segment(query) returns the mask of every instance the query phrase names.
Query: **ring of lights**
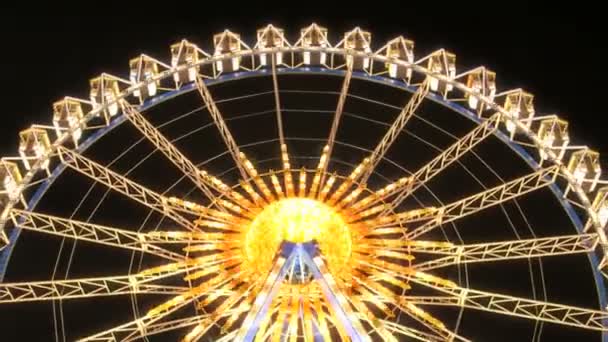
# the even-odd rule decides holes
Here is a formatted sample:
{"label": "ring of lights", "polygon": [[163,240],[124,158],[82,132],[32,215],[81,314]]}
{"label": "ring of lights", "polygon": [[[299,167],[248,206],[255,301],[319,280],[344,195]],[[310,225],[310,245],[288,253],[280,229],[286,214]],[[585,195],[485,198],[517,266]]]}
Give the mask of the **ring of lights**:
{"label": "ring of lights", "polygon": [[[339,65],[333,61],[335,55],[344,58],[360,58],[369,59],[371,67],[376,63],[401,67],[411,70],[416,75],[433,78],[453,88],[452,92],[460,92],[465,96],[474,98],[487,109],[483,113],[495,112],[500,113],[503,119],[515,128],[516,134],[525,136],[548,161],[559,166],[559,174],[567,181],[569,190],[577,195],[581,206],[586,210],[589,224],[593,226],[600,239],[602,258],[606,253],[608,243],[598,213],[599,208],[593,204],[590,198],[592,194],[584,190],[580,182],[549,143],[541,139],[530,126],[531,118],[521,119],[506,109],[494,99],[494,95],[484,94],[460,81],[454,73],[449,75],[431,71],[422,64],[428,59],[416,62],[382,54],[383,48],[376,52],[362,51],[341,47],[316,47],[297,45],[292,46],[288,44],[270,48],[249,48],[234,52],[208,56],[188,64],[173,65],[158,74],[123,88],[113,100],[97,104],[74,126],[64,130],[52,144],[50,150],[33,163],[31,168],[24,176],[18,190],[22,192],[58,147],[72,139],[75,132],[87,126],[88,122],[121,101],[126,100],[141,89],[194,68],[210,66],[214,69],[212,75],[206,75],[209,84],[253,76],[268,75],[268,71],[263,69],[261,64],[256,64],[256,57],[279,53],[291,58],[291,64],[282,63],[276,73],[344,73],[338,70],[346,68],[346,64]],[[488,118],[480,114],[476,115],[448,97],[446,91],[445,95],[429,93],[428,98],[469,117],[479,123]],[[323,68],[306,67],[296,64],[294,56],[306,53],[323,53],[332,58],[330,63]],[[215,64],[236,59],[251,58],[253,70],[238,71],[226,74],[216,73]],[[194,84],[184,84],[173,91],[145,99],[139,108],[144,110],[169,99],[195,89]],[[412,92],[417,88],[404,80],[379,76],[368,70],[356,73],[355,77],[397,86]],[[512,141],[514,133],[498,131],[494,133],[525,159],[532,166],[538,170],[539,166],[528,153]],[[106,127],[99,129],[98,133],[88,137],[78,150],[84,150],[107,132],[125,121],[122,113]],[[51,175],[29,202],[28,208],[33,208],[46,189],[64,168],[60,166]],[[15,198],[4,208],[0,222],[1,229],[6,224],[8,211],[19,201]],[[602,304],[606,305],[603,285],[596,272],[596,281]],[[3,252],[2,275],[7,265],[12,246],[10,246]],[[579,230],[582,228],[581,219],[570,209],[568,213]],[[557,196],[562,195],[561,189],[552,185],[552,189]],[[567,208],[571,205],[560,197],[561,204]],[[16,233],[10,240],[16,239]],[[603,260],[598,267],[603,267]],[[599,273],[606,274],[599,268]]]}

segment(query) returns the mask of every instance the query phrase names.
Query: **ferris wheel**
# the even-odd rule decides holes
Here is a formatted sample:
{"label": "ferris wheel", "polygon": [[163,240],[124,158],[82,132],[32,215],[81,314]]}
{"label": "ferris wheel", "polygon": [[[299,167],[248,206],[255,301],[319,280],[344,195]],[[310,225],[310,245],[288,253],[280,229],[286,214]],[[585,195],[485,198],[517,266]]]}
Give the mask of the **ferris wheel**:
{"label": "ferris wheel", "polygon": [[[128,78],[103,73],[90,81],[89,99],[66,97],[54,103],[51,125],[35,125],[19,133],[19,154],[0,161],[1,258],[0,307],[9,307],[21,321],[19,307],[37,305],[52,308],[54,340],[105,341],[160,340],[213,341],[470,341],[489,336],[474,332],[483,321],[524,323],[531,340],[542,341],[542,332],[555,328],[603,341],[608,329],[605,290],[608,207],[608,188],[601,176],[599,152],[571,143],[567,122],[554,115],[537,115],[531,94],[521,89],[497,91],[496,74],[483,66],[458,74],[454,54],[442,49],[415,60],[413,42],[400,36],[373,50],[370,33],[356,27],[332,45],[326,28],[313,24],[301,30],[295,44],[288,41],[282,29],[269,25],[259,30],[252,48],[236,33],[227,30],[213,36],[212,54],[185,39],[171,46],[169,63],[144,55],[130,60]],[[591,276],[579,280],[589,292],[590,305],[578,306],[578,300],[551,295],[553,281],[544,264],[572,258],[577,261],[559,270],[561,276],[576,276],[576,268],[587,270]],[[35,259],[50,265],[44,278],[34,280],[21,256],[46,252],[39,244],[51,244],[54,259]],[[66,318],[71,303],[90,303],[106,314],[84,321]],[[122,309],[100,309],[108,298],[123,303]],[[510,279],[521,276],[526,285],[509,290]]]}

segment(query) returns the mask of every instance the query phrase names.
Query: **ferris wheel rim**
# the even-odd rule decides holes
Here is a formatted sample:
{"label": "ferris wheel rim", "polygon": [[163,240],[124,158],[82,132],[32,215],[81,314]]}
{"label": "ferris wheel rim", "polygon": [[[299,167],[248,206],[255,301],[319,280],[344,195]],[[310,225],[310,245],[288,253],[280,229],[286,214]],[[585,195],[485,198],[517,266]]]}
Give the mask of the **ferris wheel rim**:
{"label": "ferris wheel rim", "polygon": [[[485,97],[476,93],[457,81],[446,78],[442,75],[430,73],[425,68],[413,63],[397,60],[391,60],[391,61],[411,68],[416,71],[436,77],[456,87],[469,92],[472,96],[477,96],[480,101],[484,102]],[[451,102],[446,98],[430,92],[426,97],[451,109],[469,118],[477,124],[484,120],[476,119],[476,115],[469,110],[455,103]],[[493,134],[499,137],[500,133],[504,138],[500,140],[505,143],[529,164],[534,170],[538,168],[530,164],[532,162],[538,164],[530,155],[529,153],[514,143],[501,131],[497,130]],[[191,67],[194,65],[202,65],[206,63],[213,63],[217,61],[222,61],[226,59],[233,58],[235,54],[216,57],[210,57],[191,65],[184,65],[173,68],[163,78],[167,78],[180,71]],[[188,84],[176,90],[176,94],[167,97],[160,101],[158,100],[158,96],[148,99],[150,106],[145,108],[140,106],[140,110],[144,110],[154,106],[154,105],[168,100],[174,96],[178,96],[186,92],[194,90],[193,84]],[[260,50],[252,49],[244,52],[240,57],[253,56],[264,53],[285,52],[297,52],[303,49],[289,48],[265,50]],[[365,56],[376,59],[383,60],[383,56],[379,56],[374,53],[370,54],[364,54],[354,51],[341,50],[332,48],[325,50],[331,53],[358,56]],[[214,84],[214,82],[221,82],[224,77],[229,77],[225,80],[230,80],[230,76],[234,76],[234,80],[238,80],[248,76],[246,72],[237,72],[233,74],[226,74],[221,76],[217,79],[207,79],[205,83]],[[120,116],[114,120],[123,119],[115,126],[111,125],[101,129],[105,132],[91,141],[90,142],[91,145],[97,141],[102,135],[115,128],[123,122],[126,121],[123,113],[120,113]],[[396,85],[396,80],[385,77],[370,77],[371,80],[388,85]],[[125,98],[129,95],[132,95],[135,90],[140,88],[147,83],[143,82],[129,88],[125,94],[121,93],[121,99]],[[69,132],[53,142],[53,146],[62,144],[71,137],[72,129]],[[584,195],[582,201],[590,208],[590,202],[583,190],[577,186],[573,186],[574,190],[577,194],[580,192]],[[89,112],[85,117],[89,120],[93,117],[92,112],[99,112],[106,109],[111,103],[107,103],[93,111]],[[597,276],[602,280],[600,271],[594,265],[593,270],[596,281],[596,289],[599,283]],[[283,74],[288,74],[293,72],[294,68],[279,68],[276,73]],[[492,101],[489,105],[500,112],[505,112],[503,114],[508,115],[502,107]],[[539,141],[535,137],[535,133],[525,129],[521,131],[533,140]],[[573,221],[579,233],[582,226],[578,213],[573,213],[579,219],[578,223]],[[364,73],[356,73],[352,77],[365,79],[368,75]],[[408,92],[412,92],[416,89],[403,81],[403,84]],[[32,175],[40,169],[37,161],[36,165],[28,174],[32,173]],[[5,265],[0,265],[0,274],[2,274],[8,264],[8,258]],[[268,76],[270,73],[261,71],[258,76]],[[518,126],[526,126],[518,120],[513,120]],[[337,71],[338,75],[345,72],[338,70],[326,69],[329,71]],[[561,198],[560,204],[565,203],[571,208],[572,206]],[[555,184],[551,184],[551,188],[555,187],[560,192],[562,191]],[[466,115],[458,110],[453,109],[456,106],[466,113]],[[561,166],[561,170],[565,168],[565,165],[552,161]],[[552,151],[548,149],[543,145],[551,156]],[[302,72],[305,73],[311,73],[309,69]],[[571,211],[566,210],[570,218]],[[596,256],[597,251],[589,255]],[[88,142],[93,136],[87,137]],[[602,295],[600,301],[603,299],[605,303],[605,299]],[[45,186],[49,186],[53,183],[51,182]],[[7,251],[1,251],[3,255]],[[148,81],[151,82],[156,80],[154,79]],[[572,179],[568,179],[569,184]],[[526,153],[523,156],[521,152]],[[326,71],[321,73],[327,74]],[[604,337],[607,335],[603,332]],[[53,177],[58,177],[58,174]],[[28,203],[28,208],[31,206]],[[382,79],[386,80],[384,83]]]}

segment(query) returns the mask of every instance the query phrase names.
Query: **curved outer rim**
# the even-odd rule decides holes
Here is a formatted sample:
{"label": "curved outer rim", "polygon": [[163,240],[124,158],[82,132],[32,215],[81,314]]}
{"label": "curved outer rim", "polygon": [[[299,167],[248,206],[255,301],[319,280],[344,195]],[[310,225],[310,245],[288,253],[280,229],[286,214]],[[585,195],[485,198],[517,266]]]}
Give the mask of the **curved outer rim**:
{"label": "curved outer rim", "polygon": [[[514,117],[496,102],[462,83],[439,73],[435,73],[418,64],[392,57],[385,56],[375,52],[363,52],[349,49],[333,47],[316,47],[286,46],[269,49],[256,48],[243,50],[232,53],[205,57],[194,63],[175,66],[139,83],[135,84],[121,91],[114,102],[107,102],[96,107],[84,115],[79,125],[66,131],[54,141],[46,155],[40,157],[24,176],[19,188],[20,193],[41,169],[42,162],[54,153],[57,147],[68,141],[77,128],[86,127],[86,123],[104,111],[111,105],[129,97],[137,90],[148,85],[171,77],[176,73],[194,67],[207,65],[237,57],[253,57],[263,54],[280,52],[285,53],[322,52],[343,57],[350,56],[362,58],[369,58],[371,62],[395,64],[399,66],[409,68],[414,72],[426,77],[430,76],[450,85],[464,94],[474,97],[490,111],[500,113],[503,118],[514,124],[519,134],[525,134],[539,151],[543,151],[549,161],[559,166],[561,176],[566,179],[572,190],[577,196],[600,240],[600,245],[604,255],[608,255],[608,239],[600,224],[597,214],[593,209],[589,198],[567,167],[556,155],[549,145],[545,144],[528,126],[524,121]],[[427,98],[439,103],[479,123],[483,119],[456,103],[440,95],[430,92]],[[194,89],[194,83],[189,83],[178,89],[147,99],[143,105],[139,106],[142,111],[168,99]],[[370,80],[406,89],[411,92],[417,88],[400,80],[379,76],[373,76],[363,72],[354,72],[353,77]],[[540,166],[529,153],[512,141],[505,133],[497,130],[494,134],[514,150],[531,166],[536,169]],[[602,309],[606,307],[606,295],[602,273],[599,269],[598,256],[591,252],[594,275]],[[344,74],[335,68],[295,67],[277,68],[278,73],[317,73],[324,74]],[[205,79],[208,84],[249,76],[270,74],[269,70],[261,69],[252,71],[239,71],[222,75],[213,79]],[[583,225],[581,219],[568,202],[563,199],[562,191],[553,183],[551,188],[562,204],[579,232],[582,231]],[[111,124],[100,129],[87,138],[78,150],[84,150],[102,136],[125,120],[121,113]],[[48,187],[61,172],[62,165],[55,168],[51,176],[42,183],[28,204],[28,208],[37,203]],[[0,257],[0,281],[4,275],[14,242],[12,238],[16,233],[11,235],[10,243],[2,251]],[[0,230],[6,225],[8,213],[18,200],[11,200],[0,216]],[[603,332],[603,340],[608,342],[608,332]]]}

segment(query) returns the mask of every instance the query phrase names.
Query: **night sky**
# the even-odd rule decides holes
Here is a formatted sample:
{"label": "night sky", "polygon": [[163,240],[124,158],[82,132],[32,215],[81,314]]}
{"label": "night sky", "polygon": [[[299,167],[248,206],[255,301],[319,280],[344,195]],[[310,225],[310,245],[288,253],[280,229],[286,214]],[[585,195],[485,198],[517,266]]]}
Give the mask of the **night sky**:
{"label": "night sky", "polygon": [[[483,65],[496,72],[499,91],[520,87],[534,94],[537,115],[556,114],[570,122],[570,135],[574,144],[591,146],[605,156],[608,152],[608,138],[605,134],[606,69],[605,60],[608,50],[602,30],[605,22],[597,8],[535,8],[511,3],[493,4],[491,10],[468,10],[464,2],[454,9],[433,3],[426,6],[372,6],[368,3],[362,10],[341,11],[337,9],[320,15],[313,12],[299,14],[299,10],[258,12],[240,9],[239,14],[228,15],[225,8],[204,11],[159,7],[146,11],[117,9],[93,14],[93,8],[77,13],[72,10],[47,12],[40,10],[5,10],[0,15],[3,49],[0,58],[2,73],[0,155],[17,155],[18,132],[33,123],[51,124],[52,116],[51,103],[65,95],[88,98],[88,80],[104,71],[127,78],[129,59],[143,53],[170,63],[169,45],[184,37],[211,52],[213,34],[226,28],[241,33],[242,38],[253,45],[256,29],[270,23],[285,29],[291,41],[295,42],[300,29],[314,21],[328,28],[332,42],[340,41],[344,32],[358,26],[372,32],[372,43],[375,48],[399,34],[414,40],[416,60],[439,48],[446,48],[457,55],[457,73]],[[19,318],[20,308],[0,308],[0,326],[9,333],[7,341],[55,341],[55,336],[43,324],[21,336],[27,317]],[[547,277],[565,285],[551,288],[553,293],[576,305],[566,294],[590,290],[589,284],[579,285],[578,279],[589,279],[589,273],[575,270],[561,279],[558,270],[582,264],[564,262],[547,266]],[[530,340],[529,327],[516,322],[501,323],[474,313],[463,323],[467,329],[479,324],[479,340],[510,340],[501,335],[490,338],[492,329],[522,331],[522,340]],[[46,257],[27,256],[25,251],[18,253],[20,265],[32,267],[13,274],[32,279],[38,279],[35,265],[52,263],[49,258],[57,250],[41,251]],[[546,331],[540,341],[599,340],[598,335],[578,335],[570,329],[558,330],[545,325]],[[489,288],[510,288],[508,275],[480,267],[475,271],[492,275]],[[28,307],[27,316],[42,320],[48,312]],[[90,307],[78,306],[70,309],[74,315],[96,311]],[[298,89],[304,84],[295,79],[285,80],[286,88]],[[113,314],[112,305],[93,315],[100,319]],[[254,91],[258,84],[244,82],[240,92]],[[350,128],[356,134],[366,133],[367,127],[353,124]],[[113,269],[112,263],[98,267],[96,275]],[[338,91],[340,83],[335,80],[324,85]],[[122,144],[110,139],[111,149],[117,150]],[[365,85],[355,85],[355,91],[366,93]],[[608,157],[603,157],[601,166],[608,171]],[[581,296],[580,302],[593,301],[593,297]],[[217,95],[230,94],[229,90],[220,88]],[[86,258],[95,261],[95,252],[91,252]],[[462,225],[484,224],[471,221]],[[130,132],[118,132],[122,138]],[[530,208],[542,209],[529,202]],[[532,200],[544,201],[540,195]],[[41,274],[49,270],[40,266]],[[38,246],[39,241],[32,241],[32,246]],[[48,196],[63,196],[52,192]],[[107,213],[118,209],[109,207]]]}

